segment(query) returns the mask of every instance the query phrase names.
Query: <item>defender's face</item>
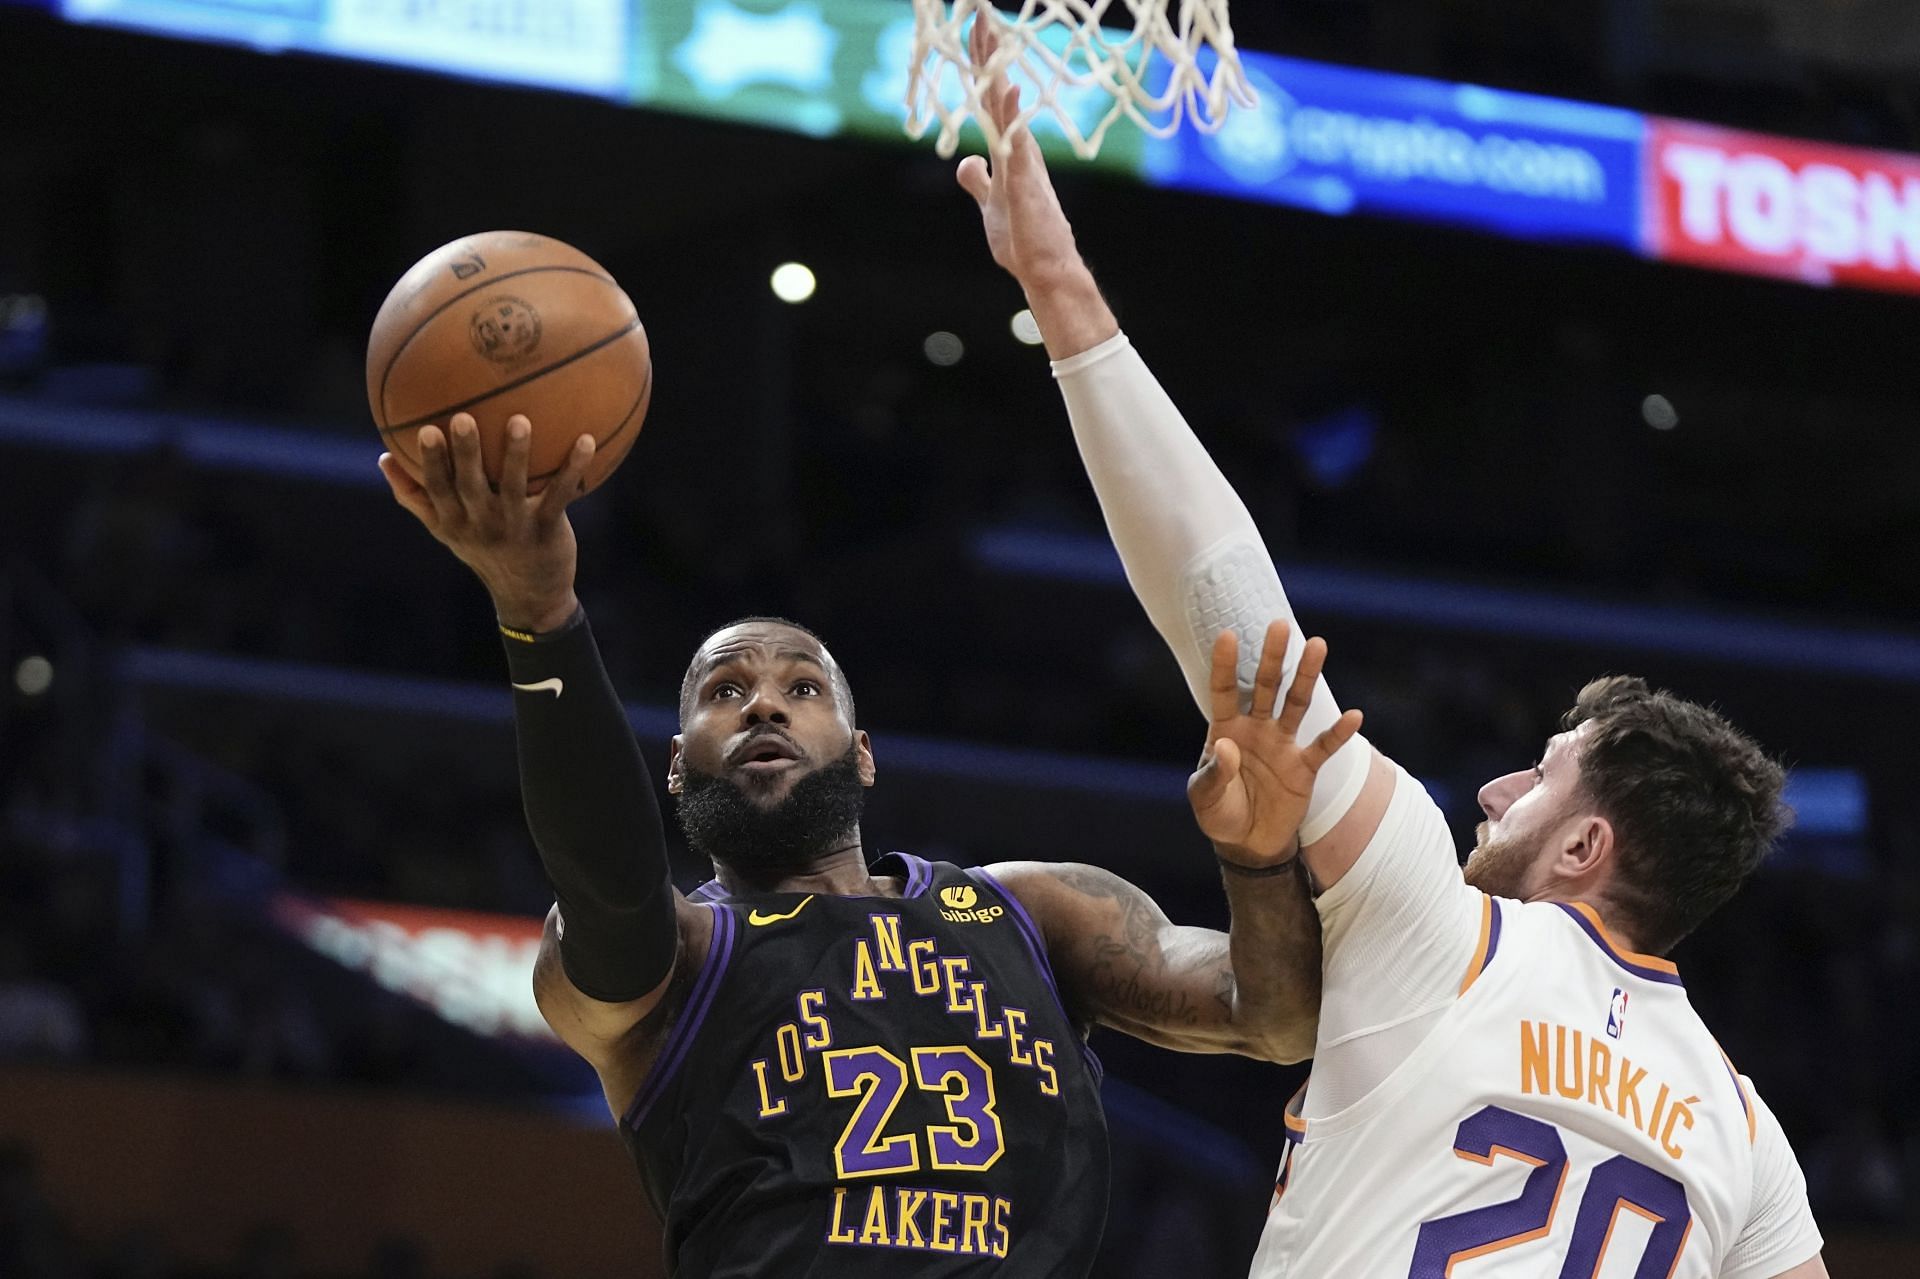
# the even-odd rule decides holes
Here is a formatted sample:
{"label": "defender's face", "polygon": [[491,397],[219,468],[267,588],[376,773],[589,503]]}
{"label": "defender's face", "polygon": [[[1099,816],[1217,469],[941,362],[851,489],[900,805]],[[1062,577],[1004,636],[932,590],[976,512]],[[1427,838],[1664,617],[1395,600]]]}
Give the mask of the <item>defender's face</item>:
{"label": "defender's face", "polygon": [[714,634],[696,657],[692,697],[675,746],[669,786],[687,769],[728,780],[753,800],[771,805],[784,799],[800,779],[846,755],[851,744],[859,747],[862,784],[872,784],[872,761],[863,734],[856,734],[832,676],[832,659],[811,635],[777,624],[747,623]]}
{"label": "defender's face", "polygon": [[1545,868],[1549,846],[1577,809],[1581,793],[1577,749],[1587,725],[1552,737],[1536,766],[1494,779],[1481,788],[1477,799],[1487,818],[1476,830],[1476,844],[1465,865],[1467,882],[1496,895],[1525,899]]}

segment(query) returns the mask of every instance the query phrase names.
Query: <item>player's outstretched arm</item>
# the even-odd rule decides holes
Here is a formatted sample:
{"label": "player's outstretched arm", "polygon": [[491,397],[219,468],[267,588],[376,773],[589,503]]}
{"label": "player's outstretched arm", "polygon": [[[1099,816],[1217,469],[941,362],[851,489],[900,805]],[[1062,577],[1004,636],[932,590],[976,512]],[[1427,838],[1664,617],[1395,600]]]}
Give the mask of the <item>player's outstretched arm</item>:
{"label": "player's outstretched arm", "polygon": [[1271,621],[1266,628],[1248,705],[1242,706],[1239,681],[1240,637],[1234,629],[1221,630],[1213,643],[1210,660],[1210,724],[1200,764],[1188,782],[1188,794],[1198,825],[1214,844],[1218,858],[1229,872],[1263,877],[1291,864],[1300,851],[1299,833],[1310,804],[1318,775],[1335,754],[1356,737],[1362,721],[1361,711],[1349,709],[1305,743],[1300,740],[1328,649],[1318,636],[1305,641],[1291,675],[1285,670],[1291,627],[1284,619]]}
{"label": "player's outstretched arm", "polygon": [[[1246,683],[1268,620],[1293,616],[1274,564],[1246,507],[1125,336],[1082,259],[1036,143],[1026,129],[1012,127],[1020,109],[1017,89],[1001,82],[987,95],[1003,139],[991,162],[977,155],[962,161],[957,178],[979,205],[993,258],[1020,283],[1046,343],[1080,452],[1131,584],[1151,620],[1176,657],[1203,712],[1209,706],[1209,656],[1214,635],[1225,626],[1238,630],[1247,657],[1240,674]],[[1318,887],[1331,887],[1354,862],[1369,842],[1393,793],[1395,771],[1361,738],[1322,768],[1301,834]],[[1335,723],[1341,712],[1328,687],[1319,683],[1305,724],[1316,732]],[[992,50],[991,20],[975,24],[973,54],[982,63]],[[1302,651],[1297,638],[1287,655],[1288,668],[1297,667]]]}
{"label": "player's outstretched arm", "polygon": [[1321,984],[1320,930],[1304,876],[1287,874],[1227,885],[1233,908],[1233,933],[1173,924],[1146,891],[1107,870],[1086,864],[1026,862],[994,865],[990,872],[1016,896],[1041,929],[1069,1016],[1082,1025],[1103,1025],[1172,1051],[1235,1054],[1281,1063],[1299,1062],[1313,1055]]}
{"label": "player's outstretched arm", "polygon": [[[1060,205],[1038,146],[1028,129],[1011,127],[1019,112],[1019,90],[1002,77],[989,88],[985,101],[995,120],[1001,141],[990,165],[984,157],[968,156],[958,165],[957,181],[978,202],[993,259],[1022,286],[1050,356],[1060,361],[1117,336],[1120,327],[1077,249],[1071,227]],[[983,6],[969,36],[974,64],[985,64],[996,46],[994,11]]]}
{"label": "player's outstretched arm", "polygon": [[[613,1048],[657,1005],[668,987],[684,933],[696,929],[704,912],[684,904],[668,880],[665,838],[653,786],[574,591],[577,548],[566,510],[594,453],[592,437],[581,437],[561,470],[537,497],[527,494],[530,423],[512,418],[498,490],[486,480],[474,420],[460,413],[445,431],[429,425],[418,433],[424,484],[415,481],[388,455],[379,462],[397,501],[479,576],[493,598],[513,685],[523,796],[528,822],[557,901],[535,973],[542,1011],[561,1038],[608,1074],[620,1060]],[[610,1100],[621,1089],[608,1078]]]}
{"label": "player's outstretched arm", "polygon": [[1231,933],[1174,926],[1144,892],[1109,872],[1086,866],[1027,863],[994,870],[1041,924],[1062,982],[1079,1015],[1166,1047],[1195,1052],[1234,1052],[1280,1062],[1300,1061],[1313,1053],[1321,976],[1320,928],[1298,860],[1298,834],[1318,771],[1360,728],[1361,713],[1350,710],[1307,743],[1298,737],[1326,652],[1324,640],[1309,640],[1283,700],[1279,695],[1288,635],[1285,621],[1269,627],[1249,706],[1241,708],[1237,675],[1238,637],[1230,630],[1217,637],[1211,656],[1211,723],[1202,759],[1187,788],[1197,823],[1214,845],[1231,907]]}

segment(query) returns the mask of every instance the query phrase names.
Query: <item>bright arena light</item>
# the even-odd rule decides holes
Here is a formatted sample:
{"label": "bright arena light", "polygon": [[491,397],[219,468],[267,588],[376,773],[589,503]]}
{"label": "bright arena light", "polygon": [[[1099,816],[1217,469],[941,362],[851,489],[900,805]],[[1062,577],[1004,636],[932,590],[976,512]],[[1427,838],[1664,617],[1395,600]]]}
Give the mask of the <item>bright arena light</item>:
{"label": "bright arena light", "polygon": [[781,301],[796,305],[807,300],[815,293],[817,283],[815,275],[809,267],[797,262],[786,262],[776,267],[769,280],[773,292]]}
{"label": "bright arena light", "polygon": [[959,363],[965,354],[964,344],[957,335],[946,331],[938,331],[929,335],[923,342],[923,350],[927,359],[936,366],[950,367]]}
{"label": "bright arena light", "polygon": [[1040,345],[1043,340],[1038,324],[1030,309],[1022,309],[1011,318],[1010,327],[1013,336],[1021,343],[1029,346]]}
{"label": "bright arena light", "polygon": [[1657,394],[1647,396],[1642,403],[1642,415],[1647,424],[1656,430],[1667,431],[1675,429],[1679,423],[1678,412],[1666,397]]}
{"label": "bright arena light", "polygon": [[42,695],[50,688],[53,677],[52,663],[44,656],[32,655],[21,660],[16,667],[14,674],[16,687],[20,693],[30,697]]}

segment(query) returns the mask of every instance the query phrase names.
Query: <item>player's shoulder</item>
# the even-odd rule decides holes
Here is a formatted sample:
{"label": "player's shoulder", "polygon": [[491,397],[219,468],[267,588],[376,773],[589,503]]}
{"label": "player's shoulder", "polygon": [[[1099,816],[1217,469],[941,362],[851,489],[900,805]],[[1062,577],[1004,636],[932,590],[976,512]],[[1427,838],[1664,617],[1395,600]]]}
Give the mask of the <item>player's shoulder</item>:
{"label": "player's shoulder", "polygon": [[1685,985],[1678,965],[1669,957],[1637,950],[1625,936],[1609,924],[1605,911],[1589,901],[1552,899],[1523,902],[1499,899],[1510,922],[1541,943],[1551,940],[1552,948],[1570,959],[1628,980],[1634,985],[1665,989],[1684,1001]]}
{"label": "player's shoulder", "polygon": [[1123,901],[1145,896],[1140,889],[1110,870],[1089,864],[1073,862],[1010,861],[987,864],[964,873],[1018,900],[1030,914],[1039,915],[1093,901],[1100,902]]}
{"label": "player's shoulder", "polygon": [[1010,861],[981,866],[965,873],[1001,896],[1035,940],[1049,947],[1073,944],[1076,940],[1120,927],[1122,923],[1139,920],[1164,921],[1164,914],[1143,890],[1110,870],[1089,864],[1070,862]]}
{"label": "player's shoulder", "polygon": [[1307,861],[1315,876],[1322,914],[1346,909],[1382,889],[1429,897],[1449,891],[1464,895],[1466,889],[1450,829],[1436,801],[1421,782],[1399,764],[1375,750],[1367,781],[1357,802],[1326,839],[1307,849]]}
{"label": "player's shoulder", "polygon": [[1005,891],[1018,894],[1055,892],[1061,885],[1057,874],[1069,864],[1027,860],[990,863],[973,868],[969,872],[973,877]]}

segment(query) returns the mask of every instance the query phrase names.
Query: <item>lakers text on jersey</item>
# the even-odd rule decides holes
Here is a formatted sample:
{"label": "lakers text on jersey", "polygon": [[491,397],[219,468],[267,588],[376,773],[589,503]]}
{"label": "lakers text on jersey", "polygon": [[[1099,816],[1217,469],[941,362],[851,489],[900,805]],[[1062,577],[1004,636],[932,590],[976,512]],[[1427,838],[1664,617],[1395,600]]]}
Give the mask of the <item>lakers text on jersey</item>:
{"label": "lakers text on jersey", "polygon": [[698,1275],[1083,1275],[1096,1253],[1107,1203],[1107,1150],[1095,1062],[1061,1006],[1040,936],[1015,899],[987,874],[895,854],[874,868],[905,881],[900,898],[776,894],[729,898],[712,885],[693,896],[716,912],[713,944],[647,1082],[622,1121],[622,1131],[664,1220],[671,1267]]}

